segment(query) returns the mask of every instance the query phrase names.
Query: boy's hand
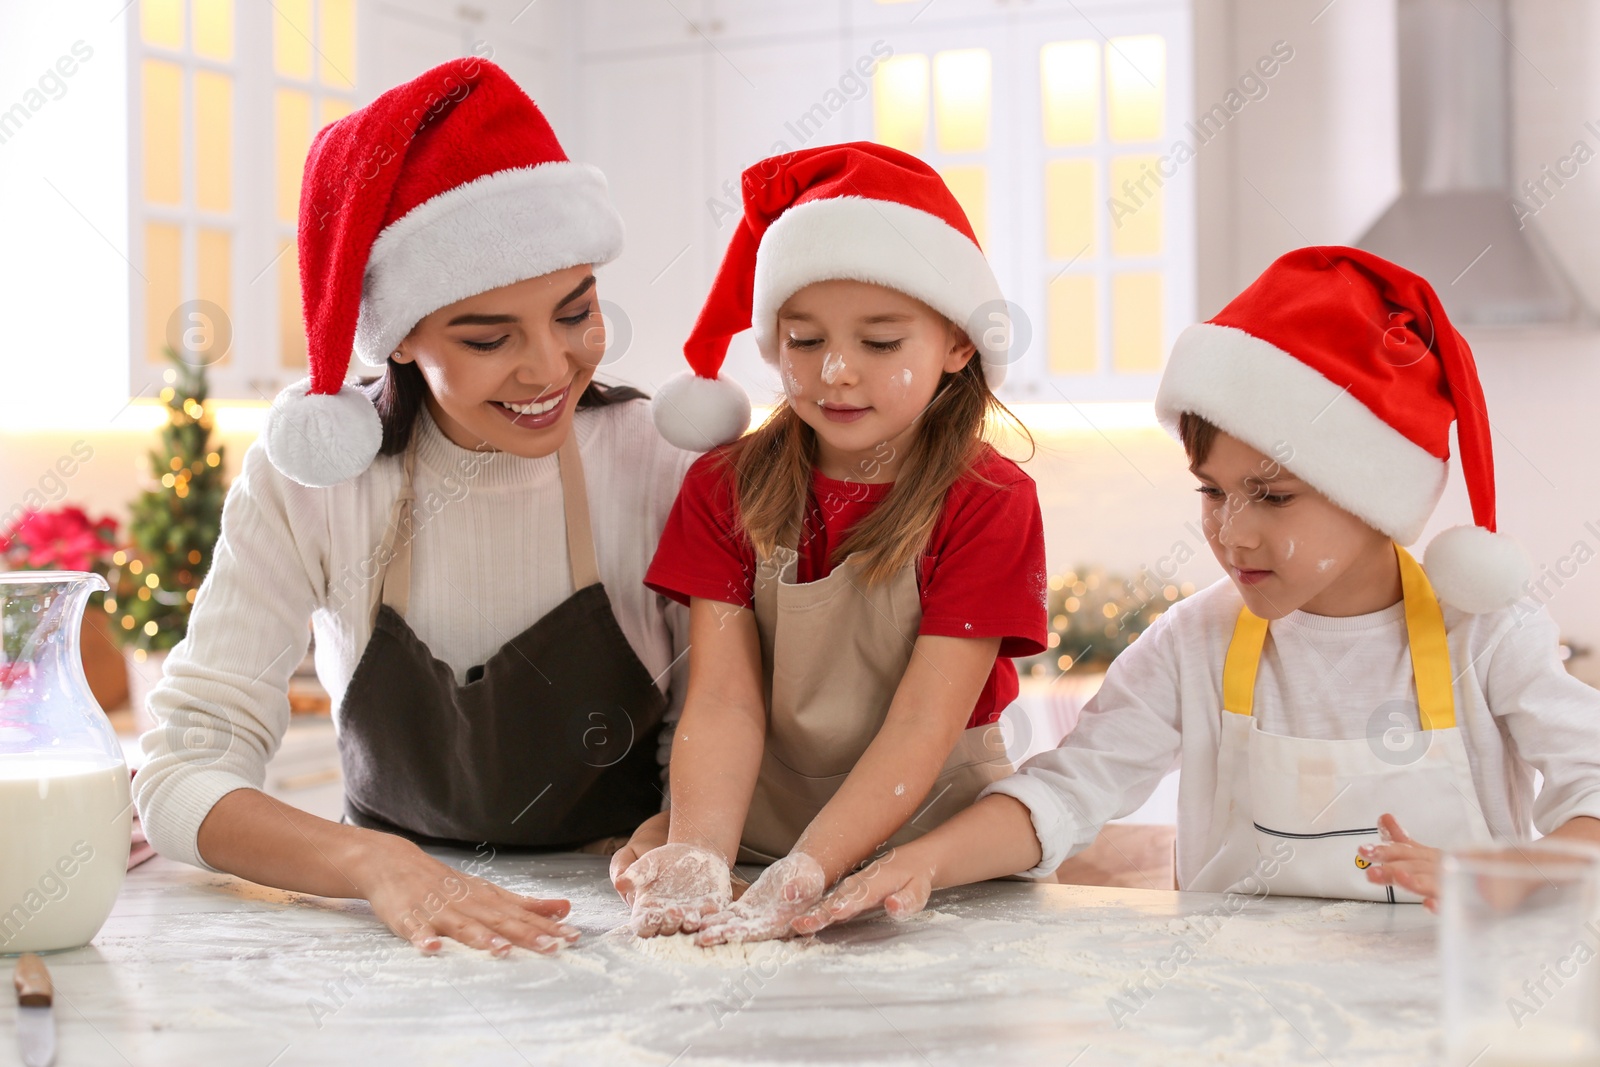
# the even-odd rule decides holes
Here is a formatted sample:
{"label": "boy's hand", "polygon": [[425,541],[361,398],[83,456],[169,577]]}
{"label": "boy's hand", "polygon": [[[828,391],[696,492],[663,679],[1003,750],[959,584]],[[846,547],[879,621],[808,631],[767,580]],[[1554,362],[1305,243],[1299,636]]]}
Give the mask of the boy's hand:
{"label": "boy's hand", "polygon": [[616,881],[619,892],[632,901],[632,927],[639,937],[649,937],[698,930],[707,918],[725,911],[731,902],[731,881],[728,863],[714,851],[694,845],[669,843],[648,851],[624,871]]}
{"label": "boy's hand", "polygon": [[931,893],[933,873],[927,862],[919,861],[913,849],[897,849],[874,861],[864,869],[841,882],[825,899],[793,922],[793,928],[801,934],[812,934],[831,924],[846,921],[881,905],[892,919],[903,919],[924,909]]}
{"label": "boy's hand", "polygon": [[697,945],[707,946],[725,943],[785,938],[793,935],[792,920],[809,910],[821,899],[827,888],[826,876],[820,864],[805,852],[792,852],[767,868],[740,898],[723,912],[706,921],[696,938]]}
{"label": "boy's hand", "polygon": [[1423,904],[1431,912],[1438,913],[1439,868],[1442,850],[1417,843],[1402,829],[1392,814],[1383,814],[1379,820],[1379,830],[1387,843],[1363,846],[1358,850],[1360,856],[1374,864],[1365,871],[1369,882],[1382,885],[1396,885],[1423,898]]}

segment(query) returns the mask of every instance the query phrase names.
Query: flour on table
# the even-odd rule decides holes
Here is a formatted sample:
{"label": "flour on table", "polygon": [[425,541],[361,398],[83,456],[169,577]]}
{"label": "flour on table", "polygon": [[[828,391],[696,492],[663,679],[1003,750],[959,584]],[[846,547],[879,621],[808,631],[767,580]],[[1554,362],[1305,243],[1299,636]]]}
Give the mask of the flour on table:
{"label": "flour on table", "polygon": [[657,961],[675,965],[719,968],[741,968],[759,965],[778,966],[799,958],[809,958],[837,953],[838,947],[809,938],[739,942],[732,942],[706,947],[697,946],[691,933],[647,938],[637,938],[628,927],[622,927],[607,936],[630,952]]}

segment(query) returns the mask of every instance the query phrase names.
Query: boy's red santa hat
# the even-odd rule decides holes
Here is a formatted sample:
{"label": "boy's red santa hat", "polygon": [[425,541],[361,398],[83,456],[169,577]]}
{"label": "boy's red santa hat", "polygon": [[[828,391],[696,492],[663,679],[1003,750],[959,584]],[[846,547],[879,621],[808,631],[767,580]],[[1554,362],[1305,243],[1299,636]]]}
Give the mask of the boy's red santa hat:
{"label": "boy's red santa hat", "polygon": [[766,159],[747,169],[742,176],[743,217],[732,237],[705,304],[683,349],[692,371],[665,382],[652,402],[657,426],[666,439],[681,448],[700,451],[737,439],[750,424],[751,404],[742,387],[719,374],[732,336],[752,327],[761,356],[775,366],[778,360],[777,311],[789,297],[808,285],[826,280],[854,280],[882,285],[918,299],[966,331],[976,347],[989,386],[998,388],[1009,360],[1010,316],[1000,288],[962,208],[936,171],[914,156],[877,144],[858,142],[800,150]]}
{"label": "boy's red santa hat", "polygon": [[380,368],[418,321],[435,310],[488,290],[577,265],[608,263],[622,250],[622,227],[599,169],[569,161],[539,108],[501,68],[486,60],[470,57],[444,63],[319,131],[310,149],[303,178],[297,239],[311,377],[281,392],[265,427],[265,444],[271,463],[305,486],[331,486],[363,472],[378,452],[382,433],[376,411],[361,389],[345,384],[352,351],[366,364]]}
{"label": "boy's red santa hat", "polygon": [[1423,562],[1438,598],[1466,612],[1487,612],[1515,602],[1532,568],[1517,542],[1497,533],[1494,473],[1489,421],[1471,350],[1449,321],[1435,292],[1423,278],[1368,252],[1333,246],[1298,249],[1283,256],[1209,322],[1192,325],[1179,336],[1157,393],[1156,415],[1175,434],[1181,413],[1191,412],[1281,463],[1336,504],[1404,545],[1417,540],[1443,491],[1448,473],[1450,424],[1455,421],[1461,462],[1475,525],[1453,527],[1431,540]]}

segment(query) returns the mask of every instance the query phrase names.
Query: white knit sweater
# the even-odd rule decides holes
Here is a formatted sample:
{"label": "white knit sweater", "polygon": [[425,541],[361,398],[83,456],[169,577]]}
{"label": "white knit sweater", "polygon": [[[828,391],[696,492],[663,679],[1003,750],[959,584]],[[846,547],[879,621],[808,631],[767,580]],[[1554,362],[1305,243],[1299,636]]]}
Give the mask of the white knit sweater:
{"label": "white knit sweater", "polygon": [[[149,704],[158,725],[141,738],[147,760],[135,779],[135,798],[147,837],[166,856],[205,867],[195,844],[199,826],[216,801],[235,788],[258,787],[290,721],[286,686],[315,629],[317,674],[333,700],[335,728],[341,699],[371,634],[374,561],[402,480],[401,456],[382,457],[353,481],[327,489],[304,488],[276,472],[259,442],[250,448],[228,495],[215,560],[195,602],[187,637],[171,654]],[[448,441],[424,410],[417,422],[416,529],[407,623],[458,678],[572,595],[558,459],[472,452]],[[643,577],[687,466],[697,457],[667,444],[654,429],[648,402],[637,400],[575,413],[573,426],[584,463],[599,572],[625,637],[669,699],[669,718],[677,718],[687,683],[688,612],[643,586]]]}

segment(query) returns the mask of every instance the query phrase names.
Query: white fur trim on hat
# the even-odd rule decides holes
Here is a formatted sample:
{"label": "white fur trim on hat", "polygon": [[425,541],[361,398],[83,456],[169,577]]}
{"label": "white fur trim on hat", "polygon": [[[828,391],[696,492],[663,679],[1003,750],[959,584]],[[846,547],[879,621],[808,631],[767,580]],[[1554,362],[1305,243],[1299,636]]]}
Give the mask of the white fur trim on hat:
{"label": "white fur trim on hat", "polygon": [[603,264],[619,256],[623,241],[622,221],[611,203],[603,174],[593,166],[571,162],[553,162],[492,173],[427,200],[384,229],[373,244],[366,267],[353,351],[363,362],[379,368],[420,319],[442,307],[495,288],[581,264]]}
{"label": "white fur trim on hat", "polygon": [[1472,525],[1451,527],[1436,536],[1428,545],[1424,554],[1424,568],[1439,600],[1463,611],[1474,614],[1490,612],[1511,605],[1524,593],[1524,587],[1532,571],[1531,560],[1514,538]]}
{"label": "white fur trim on hat", "polygon": [[757,345],[767,362],[777,363],[776,314],[784,302],[805,286],[825,280],[853,280],[883,285],[920,300],[968,332],[979,353],[990,389],[1000,386],[1010,359],[1009,310],[991,267],[978,245],[937,216],[897,202],[854,197],[837,197],[802,203],[785,211],[767,229],[757,252],[753,286],[752,322]]}
{"label": "white fur trim on hat", "polygon": [[308,394],[309,379],[303,379],[284,389],[275,400],[264,427],[264,441],[268,458],[277,470],[300,484],[311,487],[326,487],[342,483],[364,471],[376,456],[382,441],[382,427],[377,411],[364,392],[347,384],[334,395]]}
{"label": "white fur trim on hat", "polygon": [[1155,408],[1159,421],[1176,436],[1180,413],[1192,412],[1282,464],[1338,505],[1403,544],[1415,543],[1444,490],[1449,464],[1421,448],[1315,369],[1269,342],[1232,327],[1200,322],[1185,329],[1177,340],[1158,389]]}
{"label": "white fur trim on hat", "polygon": [[738,439],[750,425],[752,408],[748,395],[739,384],[727,378],[707,379],[688,371],[674,376],[658,389],[652,401],[654,421],[663,438],[680,449],[701,452]]}

